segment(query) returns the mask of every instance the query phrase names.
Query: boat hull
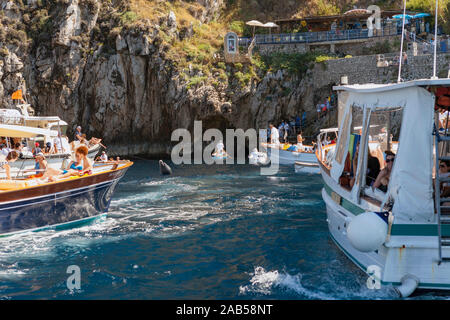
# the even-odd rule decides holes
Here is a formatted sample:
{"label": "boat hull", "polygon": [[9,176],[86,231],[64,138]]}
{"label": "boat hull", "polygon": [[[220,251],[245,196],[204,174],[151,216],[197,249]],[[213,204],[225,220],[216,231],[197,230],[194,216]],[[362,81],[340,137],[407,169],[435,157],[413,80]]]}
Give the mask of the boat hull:
{"label": "boat hull", "polygon": [[296,161],[294,165],[295,171],[297,173],[305,173],[318,174],[320,173],[320,169],[319,168],[318,163],[303,162],[297,161]]}
{"label": "boat hull", "polygon": [[7,192],[0,194],[0,236],[5,236],[20,232],[32,230],[37,230],[57,225],[67,224],[85,220],[104,214],[108,211],[111,199],[116,186],[120,179],[128,169],[127,168],[57,183],[34,187],[23,190]]}
{"label": "boat hull", "polygon": [[265,151],[270,157],[271,163],[277,163],[281,165],[294,165],[296,161],[298,161],[313,164],[318,164],[317,159],[315,153],[311,152],[296,152],[278,149],[278,152],[272,152],[273,147],[268,146],[264,147]]}
{"label": "boat hull", "polygon": [[[327,220],[329,232],[333,241],[342,252],[358,267],[365,273],[370,274],[369,270],[379,269],[379,284],[397,286],[401,285],[403,276],[412,275],[419,279],[418,288],[429,289],[450,290],[450,263],[445,262],[438,265],[438,242],[436,225],[420,229],[418,225],[408,224],[398,224],[394,222],[389,240],[373,252],[362,252],[356,249],[350,242],[346,233],[348,225],[353,218],[364,212],[376,212],[381,210],[377,207],[361,199],[361,204],[357,205],[349,201],[350,197],[329,175],[321,165],[321,172],[325,184],[322,190],[322,197],[326,206]],[[446,248],[442,251],[444,256],[450,255],[450,250]],[[450,228],[444,228],[442,232],[450,235]]]}

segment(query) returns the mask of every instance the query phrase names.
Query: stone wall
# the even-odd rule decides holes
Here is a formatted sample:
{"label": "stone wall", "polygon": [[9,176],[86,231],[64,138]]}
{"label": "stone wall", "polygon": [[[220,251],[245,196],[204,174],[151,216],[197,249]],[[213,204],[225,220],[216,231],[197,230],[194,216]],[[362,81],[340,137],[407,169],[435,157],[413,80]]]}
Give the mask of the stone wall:
{"label": "stone wall", "polygon": [[375,37],[368,39],[359,39],[339,41],[311,43],[308,44],[304,43],[282,44],[261,44],[256,47],[255,51],[257,51],[262,55],[268,55],[268,54],[281,52],[286,53],[302,53],[310,51],[319,51],[325,53],[340,53],[346,55],[350,55],[354,56],[366,54],[371,51],[376,46],[387,41],[393,49],[399,42],[400,36],[386,36],[384,37]]}
{"label": "stone wall", "polygon": [[[382,67],[384,68],[377,67],[377,55],[371,55],[369,56],[360,56],[351,58],[330,60],[325,63],[324,70],[318,70],[319,66],[316,66],[313,75],[314,81],[319,83],[334,82],[339,83],[341,75],[347,75],[349,84],[364,83],[383,83],[396,82],[398,75],[398,66]],[[416,56],[408,55],[407,64],[402,66],[402,79],[406,81],[417,79],[430,78],[433,74],[433,55],[426,55]],[[439,54],[437,57],[437,74],[441,77],[447,77],[450,59],[450,54]],[[390,56],[394,59],[394,55]]]}

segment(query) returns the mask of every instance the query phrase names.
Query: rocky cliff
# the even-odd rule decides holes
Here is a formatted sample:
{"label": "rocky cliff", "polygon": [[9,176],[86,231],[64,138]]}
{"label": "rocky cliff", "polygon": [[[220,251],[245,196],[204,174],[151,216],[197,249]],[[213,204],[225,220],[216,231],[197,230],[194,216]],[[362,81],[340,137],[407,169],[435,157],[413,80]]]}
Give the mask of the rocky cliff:
{"label": "rocky cliff", "polygon": [[[147,154],[151,155],[168,154],[171,132],[178,128],[192,129],[194,120],[203,120],[203,128],[265,128],[268,122],[292,118],[306,110],[311,124],[316,117],[315,104],[331,93],[331,87],[339,78],[339,74],[329,77],[328,63],[309,64],[305,72],[293,74],[285,70],[270,72],[252,65],[226,65],[210,57],[214,66],[209,72],[195,67],[190,63],[183,67],[170,51],[181,41],[187,41],[196,33],[194,23],[184,21],[171,10],[159,15],[157,19],[133,19],[128,1],[118,0],[28,0],[12,1],[0,0],[0,100],[3,106],[11,105],[11,93],[19,88],[23,89],[26,97],[40,115],[58,115],[70,124],[69,133],[79,124],[89,136],[102,137],[111,155]],[[224,6],[223,0],[198,0],[189,2],[189,14],[199,26],[209,23],[220,16]],[[317,123],[310,128],[311,135],[322,123]]]}

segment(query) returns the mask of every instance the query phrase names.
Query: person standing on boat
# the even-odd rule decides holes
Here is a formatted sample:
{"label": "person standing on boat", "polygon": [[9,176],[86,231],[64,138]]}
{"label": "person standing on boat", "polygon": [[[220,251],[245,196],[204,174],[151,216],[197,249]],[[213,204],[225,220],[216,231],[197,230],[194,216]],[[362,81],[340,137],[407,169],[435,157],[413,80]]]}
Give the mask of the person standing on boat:
{"label": "person standing on boat", "polygon": [[281,137],[283,137],[284,133],[283,134],[284,128],[284,121],[279,125],[278,130],[278,135],[279,139]]}
{"label": "person standing on boat", "polygon": [[381,170],[376,179],[373,185],[373,189],[377,188],[384,192],[387,192],[391,171],[393,167],[393,163],[395,159],[395,154],[389,150],[385,152],[386,156],[386,166]]}
{"label": "person standing on boat", "polygon": [[276,129],[272,123],[269,125],[270,129],[270,143],[273,144],[279,144],[279,133],[277,127]]}
{"label": "person standing on boat", "polygon": [[32,152],[34,157],[35,156],[37,155],[35,154],[41,153],[39,152],[43,152],[42,151],[38,142],[35,143],[35,148],[33,148]]}
{"label": "person standing on boat", "polygon": [[287,143],[288,141],[289,130],[290,128],[288,123],[286,120],[284,127],[284,142]]}
{"label": "person standing on boat", "polygon": [[74,136],[74,141],[81,141],[82,139],[83,133],[81,131],[81,126],[77,126]]}
{"label": "person standing on boat", "polygon": [[9,181],[11,179],[10,170],[10,163],[14,162],[18,159],[19,155],[16,151],[10,151],[6,157],[2,156],[0,156],[0,169],[4,169],[6,173],[6,177]]}
{"label": "person standing on boat", "polygon": [[52,153],[57,154],[62,153],[62,140],[61,135],[62,134],[58,133],[58,136],[54,138],[53,139],[53,146]]}
{"label": "person standing on boat", "polygon": [[306,139],[302,138],[302,132],[300,132],[297,136],[297,145],[300,150],[303,146],[303,141]]}
{"label": "person standing on boat", "polygon": [[219,140],[219,141],[215,148],[215,152],[212,155],[215,157],[222,157],[227,156],[226,152],[224,148],[224,144],[223,144],[222,140]]}
{"label": "person standing on boat", "polygon": [[68,153],[71,152],[71,148],[68,137],[66,135],[62,135],[61,139],[62,143],[62,150],[64,153]]}

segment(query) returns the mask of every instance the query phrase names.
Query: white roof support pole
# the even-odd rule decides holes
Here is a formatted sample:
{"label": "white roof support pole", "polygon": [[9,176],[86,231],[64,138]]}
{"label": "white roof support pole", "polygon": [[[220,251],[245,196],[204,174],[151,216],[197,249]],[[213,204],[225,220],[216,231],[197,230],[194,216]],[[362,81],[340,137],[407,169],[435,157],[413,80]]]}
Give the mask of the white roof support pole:
{"label": "white roof support pole", "polygon": [[406,0],[404,0],[403,16],[402,23],[402,28],[401,43],[399,59],[399,69],[397,82],[399,83],[401,80],[401,73],[402,65],[403,51],[404,33],[405,24],[406,14]]}
{"label": "white roof support pole", "polygon": [[436,64],[437,46],[437,34],[438,16],[438,0],[436,0],[435,5],[435,28],[434,45],[434,49],[433,68],[433,75],[432,79],[437,79],[436,72]]}

